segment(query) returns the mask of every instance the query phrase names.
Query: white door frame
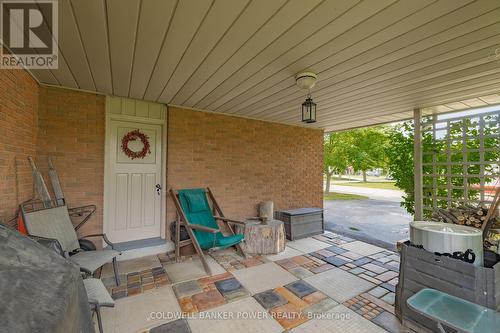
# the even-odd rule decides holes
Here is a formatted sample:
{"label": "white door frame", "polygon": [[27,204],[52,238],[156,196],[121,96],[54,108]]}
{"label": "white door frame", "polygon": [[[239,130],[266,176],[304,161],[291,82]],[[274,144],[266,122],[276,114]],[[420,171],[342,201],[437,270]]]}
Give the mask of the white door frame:
{"label": "white door frame", "polygon": [[[161,184],[162,188],[161,195],[160,236],[162,239],[166,239],[166,198],[167,194],[166,183],[166,158],[167,136],[167,107],[164,108],[165,115],[164,119],[155,119],[124,115],[120,114],[111,114],[106,111],[105,128],[104,173],[104,189],[103,212],[103,233],[109,233],[109,225],[108,221],[109,211],[110,189],[109,191],[111,173],[108,143],[111,128],[110,124],[112,120],[133,122],[138,123],[161,125],[162,129],[161,169]],[[103,243],[104,246],[107,245]]]}

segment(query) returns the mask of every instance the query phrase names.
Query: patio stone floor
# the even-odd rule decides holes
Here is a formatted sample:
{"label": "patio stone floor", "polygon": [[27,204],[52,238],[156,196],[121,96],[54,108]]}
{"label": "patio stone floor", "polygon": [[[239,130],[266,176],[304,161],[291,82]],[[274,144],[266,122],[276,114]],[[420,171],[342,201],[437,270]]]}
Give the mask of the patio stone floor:
{"label": "patio stone floor", "polygon": [[342,245],[351,242],[355,241],[354,239],[336,234],[334,233],[325,233],[325,234],[313,236],[312,238],[329,244],[336,245]]}
{"label": "patio stone floor", "polygon": [[383,309],[367,299],[359,295],[349,300],[344,302],[343,305],[344,305],[367,319],[372,320],[377,316],[384,311]]}
{"label": "patio stone floor", "polygon": [[197,280],[182,282],[174,285],[173,289],[182,310],[184,314],[190,314],[206,310],[249,296],[249,292],[241,285],[239,281],[235,279],[231,273],[227,272],[222,274],[209,277],[205,277]]}
{"label": "patio stone floor", "polygon": [[290,329],[304,323],[312,318],[314,314],[326,311],[339,304],[326,295],[310,285],[303,281],[299,280],[290,284],[260,293],[253,296],[271,315],[275,320],[279,322],[284,329]]}
{"label": "patio stone floor", "polygon": [[285,285],[296,280],[296,277],[273,262],[265,264],[234,271],[233,274],[250,293],[254,294]]}
{"label": "patio stone floor", "polygon": [[200,332],[206,333],[285,332],[379,332],[403,332],[394,314],[394,293],[398,278],[399,258],[397,254],[378,247],[328,232],[324,234],[287,243],[286,251],[275,255],[242,257],[233,250],[223,250],[206,255],[214,275],[207,276],[199,259],[195,256],[176,263],[171,253],[119,262],[119,270],[123,285],[116,287],[108,266],[103,269],[102,279],[116,300],[116,308],[106,308],[102,310],[105,332],[195,333]]}
{"label": "patio stone floor", "polygon": [[334,268],[335,266],[322,260],[310,255],[306,254],[276,261],[275,263],[279,265],[283,268],[287,270],[298,278],[302,279],[327,270]]}
{"label": "patio stone floor", "polygon": [[157,267],[150,268],[137,272],[131,272],[126,274],[125,278],[122,277],[120,281],[120,286],[116,286],[114,277],[102,279],[105,285],[113,299],[117,300],[117,299],[142,293],[152,289],[159,288],[170,284],[170,282],[163,267]]}
{"label": "patio stone floor", "polygon": [[[181,262],[168,262],[162,264],[166,271],[169,278],[172,283],[177,283],[179,282],[197,279],[203,277],[207,275],[199,258],[197,257],[193,257],[188,259]],[[223,267],[216,262],[216,260],[209,256],[206,256],[208,264],[212,271],[212,275],[216,275],[225,273],[226,271]]]}
{"label": "patio stone floor", "polygon": [[304,280],[336,301],[340,303],[375,287],[376,285],[363,279],[353,275],[341,269],[333,268],[333,269],[326,271],[305,279]]}
{"label": "patio stone floor", "polygon": [[[276,333],[283,332],[282,326],[276,321],[269,316],[262,316],[263,309],[252,296],[238,301],[229,303],[215,309],[210,310],[205,313],[207,317],[215,316],[215,319],[188,318],[188,322],[191,329],[192,333],[205,333],[209,332],[220,333]],[[217,318],[218,313],[226,314],[228,318]],[[257,314],[256,318],[248,317],[241,314]]]}
{"label": "patio stone floor", "polygon": [[304,254],[304,253],[300,251],[295,249],[288,246],[286,246],[284,251],[280,253],[271,255],[267,255],[266,258],[271,261],[276,261]]}
{"label": "patio stone floor", "polygon": [[217,251],[210,254],[224,269],[230,272],[237,270],[259,265],[269,262],[269,260],[264,256],[253,256],[246,258],[244,258],[233,250],[232,249],[226,250]]}
{"label": "patio stone floor", "polygon": [[349,242],[338,246],[340,246],[340,247],[364,256],[368,256],[385,251],[384,249],[370,244],[359,241],[355,241],[353,242]]}
{"label": "patio stone floor", "polygon": [[114,332],[118,333],[127,332],[141,332],[148,328],[154,327],[171,321],[177,318],[172,318],[160,316],[151,321],[151,313],[180,313],[181,310],[171,286],[166,286],[150,292],[143,293],[128,297],[122,298],[117,300],[114,308],[101,308],[104,332],[109,333]]}
{"label": "patio stone floor", "polygon": [[388,332],[371,321],[366,319],[343,305],[339,305],[326,312],[324,316],[329,319],[325,319],[321,317],[314,318],[303,324],[291,330],[290,333],[329,333],[334,332],[357,333],[383,333]]}
{"label": "patio stone floor", "polygon": [[313,238],[303,238],[305,239],[301,239],[293,241],[289,241],[287,242],[287,246],[304,253],[307,253],[320,250],[329,246],[327,243],[317,240]]}

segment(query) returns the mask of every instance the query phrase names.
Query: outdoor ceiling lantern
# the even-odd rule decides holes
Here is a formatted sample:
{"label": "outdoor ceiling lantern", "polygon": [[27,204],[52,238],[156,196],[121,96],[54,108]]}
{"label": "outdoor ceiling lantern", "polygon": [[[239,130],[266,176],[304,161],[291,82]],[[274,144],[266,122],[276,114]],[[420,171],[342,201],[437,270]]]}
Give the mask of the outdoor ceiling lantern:
{"label": "outdoor ceiling lantern", "polygon": [[302,122],[308,123],[312,123],[316,122],[316,103],[314,103],[310,95],[308,95],[308,96],[304,103],[302,103]]}
{"label": "outdoor ceiling lantern", "polygon": [[317,78],[317,74],[310,72],[304,72],[296,75],[295,80],[296,78],[296,83],[299,88],[308,90],[308,94],[306,99],[304,103],[302,103],[302,122],[308,123],[312,123],[316,122],[316,103],[313,102],[310,91],[314,86],[316,82]]}

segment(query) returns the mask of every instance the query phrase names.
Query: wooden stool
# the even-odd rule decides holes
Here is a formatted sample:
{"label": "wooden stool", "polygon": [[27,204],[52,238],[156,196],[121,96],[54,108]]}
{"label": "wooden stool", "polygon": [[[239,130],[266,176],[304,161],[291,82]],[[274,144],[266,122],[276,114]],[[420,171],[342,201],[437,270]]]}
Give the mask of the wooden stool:
{"label": "wooden stool", "polygon": [[275,254],[284,251],[285,247],[285,235],[284,222],[277,220],[268,220],[265,224],[257,220],[246,220],[244,231],[242,226],[236,226],[236,233],[244,233],[244,242],[241,243],[242,250],[247,253],[252,254]]}

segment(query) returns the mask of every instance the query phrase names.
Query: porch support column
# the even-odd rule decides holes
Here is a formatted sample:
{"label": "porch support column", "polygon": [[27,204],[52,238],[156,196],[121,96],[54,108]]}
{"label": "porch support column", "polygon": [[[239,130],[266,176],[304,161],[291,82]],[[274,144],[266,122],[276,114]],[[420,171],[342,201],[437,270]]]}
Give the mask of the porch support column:
{"label": "porch support column", "polygon": [[422,145],[421,122],[421,108],[416,108],[413,110],[414,114],[414,202],[415,200],[414,207],[415,211],[414,218],[415,222],[423,219],[423,190],[422,167],[422,151],[421,147]]}

